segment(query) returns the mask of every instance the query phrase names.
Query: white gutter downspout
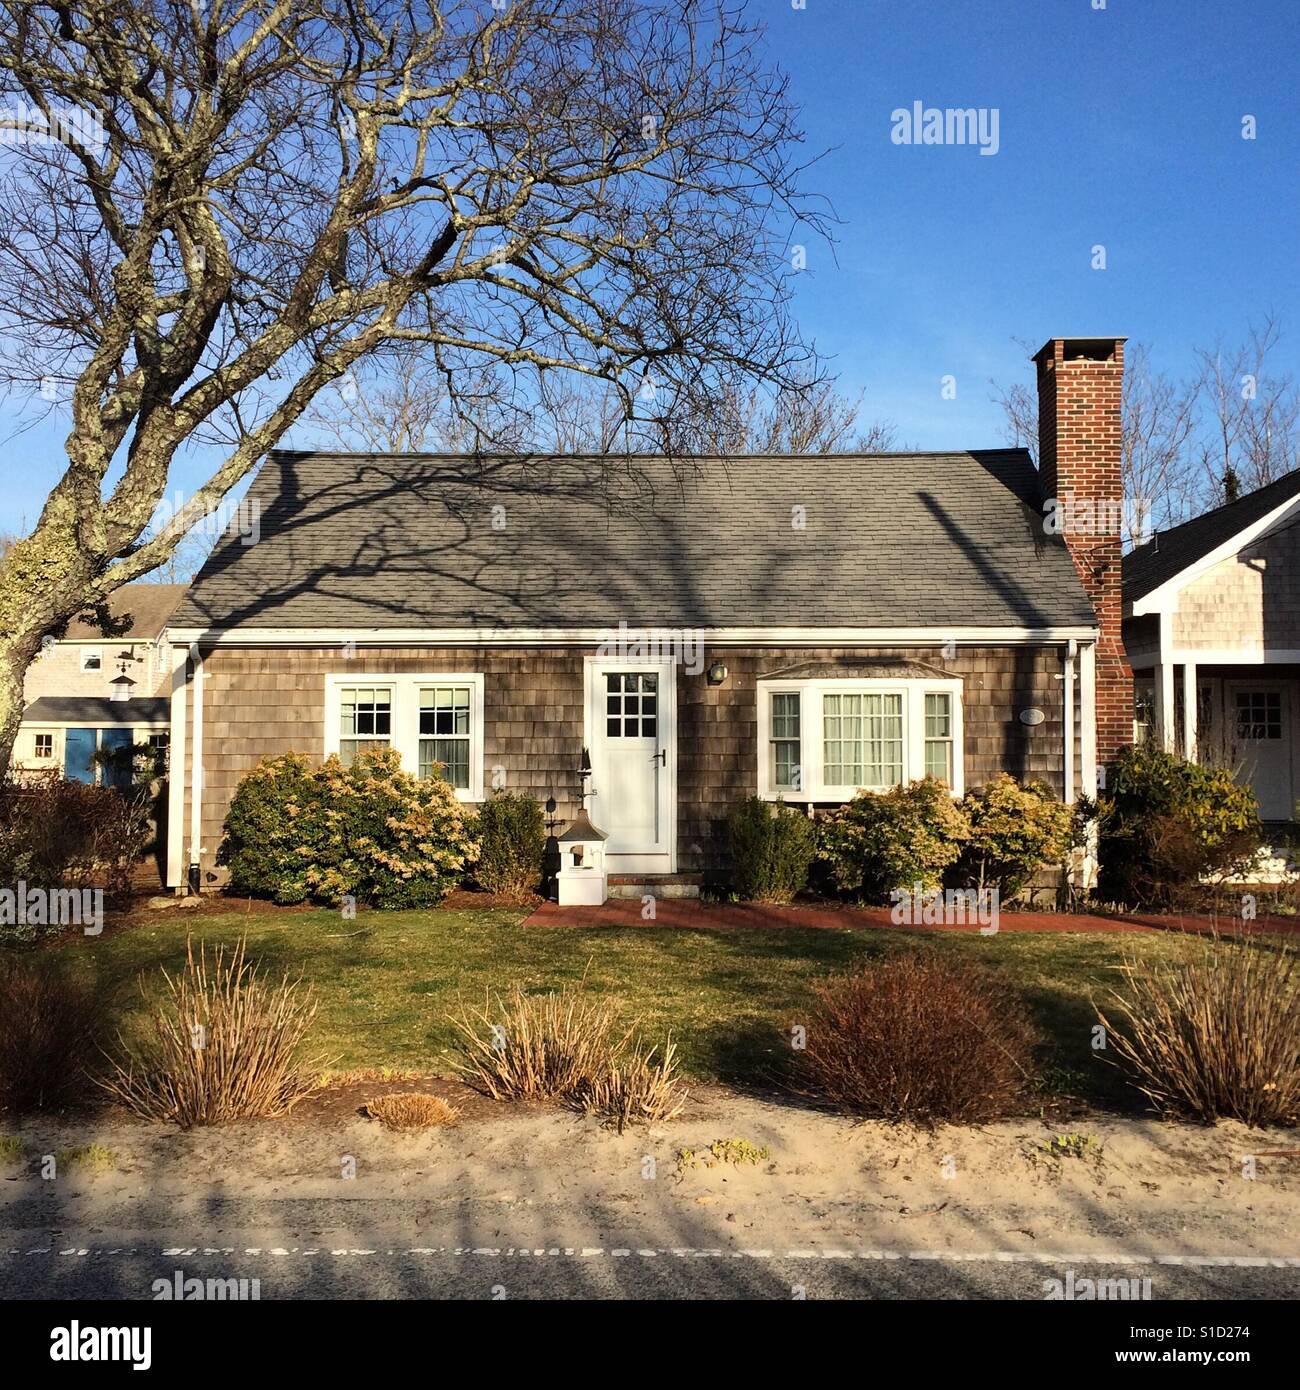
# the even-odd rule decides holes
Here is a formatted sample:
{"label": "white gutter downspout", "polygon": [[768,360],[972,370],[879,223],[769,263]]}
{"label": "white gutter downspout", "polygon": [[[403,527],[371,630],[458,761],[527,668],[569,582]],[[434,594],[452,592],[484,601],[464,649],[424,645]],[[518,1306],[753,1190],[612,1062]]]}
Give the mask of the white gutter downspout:
{"label": "white gutter downspout", "polygon": [[185,884],[184,833],[185,762],[186,742],[186,702],[187,696],[186,673],[187,649],[180,645],[174,645],[170,648],[172,663],[168,782],[167,887],[178,890]]}
{"label": "white gutter downspout", "polygon": [[201,880],[202,797],[203,781],[203,687],[204,667],[198,644],[194,642],[189,649],[192,666],[192,732],[189,881],[197,893]]}
{"label": "white gutter downspout", "polygon": [[1066,804],[1073,804],[1075,800],[1074,771],[1074,714],[1075,702],[1074,679],[1074,664],[1078,649],[1077,641],[1071,638],[1066,645],[1063,661],[1064,747],[1064,800]]}
{"label": "white gutter downspout", "polygon": [[1079,675],[1080,687],[1080,709],[1081,793],[1088,797],[1095,797],[1098,791],[1096,721],[1096,643],[1084,642],[1080,649]]}

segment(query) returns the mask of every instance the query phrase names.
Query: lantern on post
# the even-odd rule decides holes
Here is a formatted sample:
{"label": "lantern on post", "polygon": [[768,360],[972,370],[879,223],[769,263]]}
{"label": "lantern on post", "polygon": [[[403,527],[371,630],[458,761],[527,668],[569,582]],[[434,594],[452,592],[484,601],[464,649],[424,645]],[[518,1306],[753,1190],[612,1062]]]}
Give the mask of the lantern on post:
{"label": "lantern on post", "polygon": [[601,905],[606,901],[608,880],[605,864],[605,842],[608,836],[591,822],[584,806],[577,813],[569,827],[558,839],[561,862],[556,881],[559,905]]}

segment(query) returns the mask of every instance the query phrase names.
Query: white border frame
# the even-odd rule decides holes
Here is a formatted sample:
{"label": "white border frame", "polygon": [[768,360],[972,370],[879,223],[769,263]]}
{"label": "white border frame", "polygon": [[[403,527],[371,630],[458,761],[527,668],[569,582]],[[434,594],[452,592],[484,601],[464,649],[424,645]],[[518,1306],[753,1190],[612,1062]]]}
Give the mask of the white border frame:
{"label": "white border frame", "polygon": [[[756,683],[757,703],[758,765],[756,795],[766,800],[799,803],[842,803],[852,800],[859,789],[823,786],[824,739],[820,697],[825,694],[894,693],[903,695],[904,786],[924,777],[924,694],[945,693],[952,694],[953,797],[964,796],[964,681],[960,678],[826,678],[761,680]],[[776,788],[772,786],[769,757],[772,693],[793,691],[799,693],[803,784],[798,790]]]}
{"label": "white border frame", "polygon": [[466,789],[454,789],[459,801],[480,804],[484,799],[485,730],[484,725],[484,674],[480,672],[419,673],[350,671],[345,673],[329,673],[324,678],[324,753],[326,757],[339,752],[339,691],[344,687],[392,689],[392,731],[389,743],[400,755],[402,768],[414,776],[419,776],[419,704],[411,695],[424,685],[461,685],[470,687],[470,786]]}

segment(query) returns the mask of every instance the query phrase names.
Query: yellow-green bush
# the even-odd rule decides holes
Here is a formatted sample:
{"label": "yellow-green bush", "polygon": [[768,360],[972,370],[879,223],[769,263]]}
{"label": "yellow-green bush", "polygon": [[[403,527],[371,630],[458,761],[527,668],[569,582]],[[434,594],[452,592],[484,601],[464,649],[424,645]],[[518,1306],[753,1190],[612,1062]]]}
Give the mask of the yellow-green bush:
{"label": "yellow-green bush", "polygon": [[1051,789],[1038,783],[1020,784],[1007,773],[999,773],[981,788],[969,792],[961,803],[970,828],[956,870],[961,886],[997,890],[1003,902],[1017,896],[1043,866],[1061,863],[1070,846],[1074,819],[1071,808],[1059,800]]}
{"label": "yellow-green bush", "polygon": [[449,783],[440,778],[421,780],[402,770],[397,752],[382,749],[358,755],[349,768],[332,756],[318,769],[303,755],[291,753],[262,761],[239,785],[228,812],[218,862],[228,866],[234,890],[289,903],[308,900],[337,905],[345,896],[383,908],[416,908],[437,904],[461,879],[478,854],[472,821]]}
{"label": "yellow-green bush", "polygon": [[919,883],[925,892],[942,886],[944,875],[955,865],[970,832],[969,816],[954,800],[947,785],[931,776],[905,786],[898,786],[885,793],[859,792],[850,803],[826,813],[819,822],[817,857],[825,866],[836,889],[875,900],[885,900],[895,889],[910,891]]}

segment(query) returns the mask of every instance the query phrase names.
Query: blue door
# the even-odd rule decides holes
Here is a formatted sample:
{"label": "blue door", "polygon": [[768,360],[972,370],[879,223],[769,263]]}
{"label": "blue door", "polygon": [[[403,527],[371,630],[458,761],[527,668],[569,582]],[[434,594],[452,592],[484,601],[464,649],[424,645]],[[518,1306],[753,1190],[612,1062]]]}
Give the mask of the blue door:
{"label": "blue door", "polygon": [[121,728],[106,728],[99,731],[101,753],[108,754],[119,753],[118,758],[103,765],[102,782],[124,792],[130,791],[132,783],[132,772],[131,759],[128,752],[133,742],[133,730]]}
{"label": "blue door", "polygon": [[64,772],[65,778],[85,783],[95,783],[95,769],[93,758],[96,748],[96,731],[92,729],[70,728],[65,731]]}

